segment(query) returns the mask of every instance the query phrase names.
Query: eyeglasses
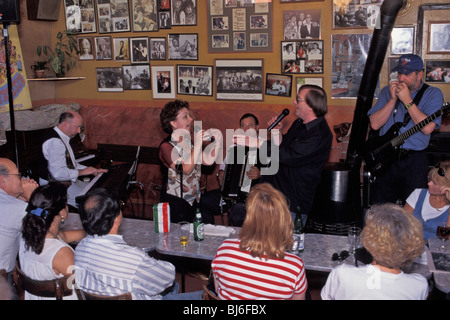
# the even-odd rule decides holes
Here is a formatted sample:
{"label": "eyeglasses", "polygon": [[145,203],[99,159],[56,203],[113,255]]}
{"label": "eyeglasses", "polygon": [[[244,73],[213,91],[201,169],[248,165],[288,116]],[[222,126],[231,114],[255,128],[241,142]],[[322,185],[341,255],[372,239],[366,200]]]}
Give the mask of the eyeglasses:
{"label": "eyeglasses", "polygon": [[298,97],[300,96],[296,96],[296,103],[298,103],[306,101],[305,99],[301,98]]}
{"label": "eyeglasses", "polygon": [[345,259],[349,257],[349,252],[345,250],[342,250],[340,254],[336,253],[333,254],[331,260],[333,261],[337,261],[341,262],[345,260]]}
{"label": "eyeglasses", "polygon": [[16,176],[20,178],[22,177],[22,174],[20,173],[15,174],[9,173],[4,173],[6,174],[1,174],[3,175],[7,176],[6,175]]}
{"label": "eyeglasses", "polygon": [[437,168],[438,168],[437,172],[439,176],[444,177],[445,177],[445,170],[442,168],[438,166]]}

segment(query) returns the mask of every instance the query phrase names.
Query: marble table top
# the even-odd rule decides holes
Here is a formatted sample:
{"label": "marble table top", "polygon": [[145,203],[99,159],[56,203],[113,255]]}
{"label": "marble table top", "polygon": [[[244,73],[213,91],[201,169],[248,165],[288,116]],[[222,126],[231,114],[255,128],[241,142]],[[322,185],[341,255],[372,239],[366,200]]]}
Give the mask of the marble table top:
{"label": "marble table top", "polygon": [[[150,220],[144,220],[124,218],[118,233],[123,235],[125,241],[130,245],[138,247],[148,252],[155,250],[162,254],[208,260],[213,260],[216,254],[218,248],[225,239],[230,238],[236,238],[241,228],[226,227],[232,233],[228,236],[220,235],[216,236],[212,235],[205,235],[205,240],[200,242],[194,241],[192,231],[189,237],[189,245],[185,248],[181,248],[179,244],[179,237],[176,231],[176,224],[171,224],[171,231],[168,233],[156,233],[154,227],[154,222]],[[355,264],[355,260],[353,254],[342,262],[331,260],[332,255],[348,249],[348,242],[347,237],[343,236],[323,234],[307,233],[305,236],[305,250],[300,255],[304,262],[307,270],[329,272],[335,267],[342,263]],[[429,269],[426,263],[423,260],[414,262],[402,271],[409,273],[419,273],[429,279],[433,274]],[[447,273],[434,273],[434,277],[437,286],[442,292],[450,292],[450,275]],[[78,214],[71,213],[64,223],[62,228],[68,230],[82,228]]]}

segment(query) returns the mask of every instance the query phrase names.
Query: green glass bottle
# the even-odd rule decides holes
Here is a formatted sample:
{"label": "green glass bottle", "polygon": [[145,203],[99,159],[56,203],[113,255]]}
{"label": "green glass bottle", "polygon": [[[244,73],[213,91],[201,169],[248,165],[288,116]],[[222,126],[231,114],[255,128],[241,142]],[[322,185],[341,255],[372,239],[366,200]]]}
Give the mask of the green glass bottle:
{"label": "green glass bottle", "polygon": [[193,223],[193,227],[194,239],[196,241],[203,241],[204,239],[204,225],[203,223],[201,214],[200,209],[198,209],[197,208],[196,213]]}
{"label": "green glass bottle", "polygon": [[294,222],[294,226],[293,233],[294,243],[291,252],[295,254],[303,253],[304,249],[304,242],[305,234],[302,220],[300,207],[297,207],[295,220]]}

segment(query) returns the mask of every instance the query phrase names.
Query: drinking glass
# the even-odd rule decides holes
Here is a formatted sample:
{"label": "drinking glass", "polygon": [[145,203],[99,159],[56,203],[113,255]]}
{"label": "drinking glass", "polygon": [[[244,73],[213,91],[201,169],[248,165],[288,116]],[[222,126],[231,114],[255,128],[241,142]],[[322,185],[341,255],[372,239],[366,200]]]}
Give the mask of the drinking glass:
{"label": "drinking glass", "polygon": [[360,239],[361,228],[357,227],[349,227],[348,230],[349,251],[352,254],[354,254],[356,249],[358,248]]}
{"label": "drinking glass", "polygon": [[190,229],[190,223],[186,221],[182,221],[178,223],[178,231],[180,239],[180,246],[182,247],[186,247],[188,246],[188,242]]}
{"label": "drinking glass", "polygon": [[440,250],[442,251],[446,251],[445,245],[445,241],[450,238],[450,227],[448,227],[444,225],[437,227],[437,233],[436,231],[437,236],[442,240]]}

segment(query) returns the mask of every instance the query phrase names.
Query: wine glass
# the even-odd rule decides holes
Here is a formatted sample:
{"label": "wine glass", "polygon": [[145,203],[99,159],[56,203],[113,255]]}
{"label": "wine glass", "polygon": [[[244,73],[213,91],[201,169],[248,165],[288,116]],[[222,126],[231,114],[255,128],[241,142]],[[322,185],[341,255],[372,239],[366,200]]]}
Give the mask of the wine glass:
{"label": "wine glass", "polygon": [[445,251],[446,250],[445,246],[445,242],[450,236],[450,227],[448,227],[444,225],[437,227],[437,235],[442,241],[440,249],[441,251]]}

